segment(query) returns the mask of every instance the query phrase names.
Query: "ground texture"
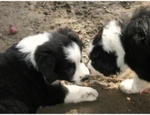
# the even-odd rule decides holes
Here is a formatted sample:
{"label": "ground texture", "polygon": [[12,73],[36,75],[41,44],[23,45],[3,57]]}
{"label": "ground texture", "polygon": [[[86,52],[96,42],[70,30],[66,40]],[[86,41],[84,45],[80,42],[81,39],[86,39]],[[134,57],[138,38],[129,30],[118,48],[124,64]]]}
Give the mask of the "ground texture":
{"label": "ground texture", "polygon": [[[85,48],[83,54],[83,60],[86,64],[88,61],[88,57],[85,51],[91,38],[98,32],[98,29],[105,25],[109,21],[113,19],[121,20],[119,19],[130,16],[133,10],[141,6],[146,5],[150,5],[150,2],[114,2],[116,1],[111,2],[105,1],[107,2],[89,2],[81,1],[79,2],[0,2],[0,51],[3,52],[7,48],[21,39],[26,36],[31,35],[45,31],[49,32],[54,30],[60,27],[69,27],[73,29],[78,33],[84,44]],[[114,75],[109,77],[102,76],[91,76],[90,79],[82,84],[84,86],[90,86],[94,88],[99,92],[99,96],[97,100],[93,102],[85,102],[77,104],[66,104],[58,105],[50,107],[43,107],[39,108],[38,113],[150,113],[150,94],[140,94],[128,95],[121,92],[118,88],[118,84],[123,80],[127,78],[131,78],[135,75],[129,68],[125,73],[118,77]],[[19,31],[14,35],[10,34],[9,27],[10,29],[10,25],[15,25]]]}

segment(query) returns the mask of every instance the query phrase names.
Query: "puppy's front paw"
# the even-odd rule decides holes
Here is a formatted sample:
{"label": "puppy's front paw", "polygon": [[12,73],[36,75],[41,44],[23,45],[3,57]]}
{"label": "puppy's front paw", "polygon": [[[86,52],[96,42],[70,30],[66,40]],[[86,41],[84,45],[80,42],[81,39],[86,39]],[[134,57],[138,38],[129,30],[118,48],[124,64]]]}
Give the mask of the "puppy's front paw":
{"label": "puppy's front paw", "polygon": [[68,90],[68,94],[67,94],[65,99],[65,103],[75,103],[87,101],[92,101],[96,100],[98,96],[98,92],[94,89],[90,87],[84,87],[73,85],[66,85],[65,88],[66,86]]}
{"label": "puppy's front paw", "polygon": [[134,84],[134,80],[132,79],[126,79],[128,80],[124,80],[124,81],[120,83],[119,88],[119,89],[125,93],[130,94],[134,93],[138,93],[139,92],[137,87],[133,85],[136,85]]}
{"label": "puppy's front paw", "polygon": [[150,90],[150,82],[148,82],[137,77],[132,78],[134,79],[128,79],[122,82],[119,86],[120,90],[121,90],[126,93],[128,94],[137,93],[143,93],[141,92],[145,93],[149,93],[150,92],[149,88]]}
{"label": "puppy's front paw", "polygon": [[98,96],[98,92],[94,89],[89,87],[83,87],[81,90],[81,95],[80,93],[81,97],[81,100],[86,101],[92,101],[96,100]]}

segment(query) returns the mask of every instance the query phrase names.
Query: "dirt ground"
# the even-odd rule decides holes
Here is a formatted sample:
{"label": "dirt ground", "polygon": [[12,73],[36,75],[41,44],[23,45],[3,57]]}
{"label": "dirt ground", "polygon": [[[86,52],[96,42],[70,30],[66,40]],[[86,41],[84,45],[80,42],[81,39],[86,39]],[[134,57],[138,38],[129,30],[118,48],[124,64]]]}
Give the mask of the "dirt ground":
{"label": "dirt ground", "polygon": [[[3,52],[7,48],[21,39],[26,36],[31,35],[45,31],[49,32],[54,30],[60,27],[69,27],[73,29],[78,33],[84,44],[85,48],[83,54],[83,60],[86,64],[88,61],[88,57],[85,51],[91,38],[97,33],[98,29],[104,25],[109,21],[113,19],[121,19],[119,18],[130,16],[133,10],[138,7],[144,5],[150,5],[150,2],[120,2],[114,1],[110,2],[106,1],[88,2],[83,1],[75,2],[52,2],[0,2],[0,51]],[[150,94],[138,94],[128,95],[121,92],[117,87],[120,82],[124,79],[129,78],[133,78],[134,74],[129,68],[125,73],[121,75],[123,77],[118,77],[114,75],[109,77],[104,77],[103,75],[99,76],[91,76],[90,79],[83,83],[82,85],[86,86],[90,86],[94,88],[99,92],[99,96],[97,100],[93,102],[84,102],[76,104],[65,104],[57,105],[50,107],[43,107],[39,108],[38,113],[150,113]],[[19,32],[14,35],[10,34],[9,29],[10,25],[16,25],[19,31]]]}

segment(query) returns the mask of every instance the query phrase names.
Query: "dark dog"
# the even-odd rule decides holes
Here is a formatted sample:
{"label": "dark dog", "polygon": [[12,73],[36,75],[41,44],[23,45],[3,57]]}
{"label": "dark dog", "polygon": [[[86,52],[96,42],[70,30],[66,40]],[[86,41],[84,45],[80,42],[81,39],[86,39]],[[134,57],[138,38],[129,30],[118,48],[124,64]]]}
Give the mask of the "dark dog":
{"label": "dark dog", "polygon": [[79,83],[87,79],[89,72],[85,65],[81,61],[82,44],[78,36],[75,32],[68,28],[64,28],[52,33],[45,33],[26,37],[19,42],[20,43],[15,44],[4,52],[0,54],[0,113],[35,113],[40,106],[49,106],[61,103],[75,103],[85,101],[93,101],[97,99],[98,94],[96,90],[92,88],[88,87],[84,87],[73,85],[64,85],[55,80],[65,80],[70,81],[75,83]]}
{"label": "dark dog", "polygon": [[142,7],[138,9],[133,13],[132,17],[122,23],[118,21],[111,21],[102,29],[99,32],[92,41],[90,45],[90,49],[89,54],[91,60],[88,64],[88,66],[93,73],[97,74],[102,73],[106,76],[113,74],[119,73],[125,70],[128,66],[138,75],[133,78],[134,79],[129,79],[122,82],[119,87],[123,92],[128,93],[137,93],[145,91],[149,88],[150,88],[150,74],[149,76],[150,68],[150,8],[146,7]]}

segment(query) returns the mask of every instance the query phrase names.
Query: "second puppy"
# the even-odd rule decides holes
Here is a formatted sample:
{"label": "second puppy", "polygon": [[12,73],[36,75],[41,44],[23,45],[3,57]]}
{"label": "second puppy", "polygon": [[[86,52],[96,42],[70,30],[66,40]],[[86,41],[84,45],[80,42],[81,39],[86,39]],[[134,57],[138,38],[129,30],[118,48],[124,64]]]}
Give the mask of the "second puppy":
{"label": "second puppy", "polygon": [[110,75],[111,74],[116,74],[118,73],[126,70],[128,66],[138,75],[133,78],[134,79],[128,79],[122,82],[119,87],[123,92],[128,93],[136,93],[148,91],[150,87],[150,74],[149,76],[150,68],[150,8],[148,7],[141,7],[136,10],[133,14],[131,18],[127,19],[125,22],[121,23],[117,21],[111,21],[103,28],[102,28],[92,41],[90,45],[89,52],[90,60],[88,64],[88,66],[92,73],[97,74],[102,73],[106,76]]}

